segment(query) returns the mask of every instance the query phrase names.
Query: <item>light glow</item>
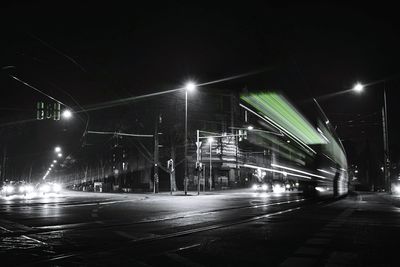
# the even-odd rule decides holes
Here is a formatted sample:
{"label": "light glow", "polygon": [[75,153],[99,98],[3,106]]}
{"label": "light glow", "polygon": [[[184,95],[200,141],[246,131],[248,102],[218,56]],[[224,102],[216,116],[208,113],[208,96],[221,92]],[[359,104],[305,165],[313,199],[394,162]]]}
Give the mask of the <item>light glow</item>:
{"label": "light glow", "polygon": [[357,92],[358,93],[362,92],[364,88],[364,86],[360,83],[358,83],[354,85],[353,90]]}
{"label": "light glow", "polygon": [[319,178],[323,179],[327,179],[327,177],[322,176],[318,175],[303,171],[288,167],[276,164],[271,164],[271,166],[284,169],[293,171],[308,175]]}
{"label": "light glow", "polygon": [[72,116],[72,112],[69,110],[67,109],[62,112],[62,117],[65,119],[70,119]]}
{"label": "light glow", "polygon": [[283,171],[272,169],[263,167],[253,166],[255,165],[244,164],[243,167],[253,168],[254,169],[259,170],[257,169],[265,170],[271,172],[284,174],[292,176],[299,177],[307,179],[311,179],[311,177],[298,174],[290,173]]}
{"label": "light glow", "polygon": [[274,184],[273,187],[273,192],[276,193],[281,193],[285,192],[285,188],[279,184]]}
{"label": "light glow", "polygon": [[190,81],[186,83],[185,88],[186,90],[190,92],[195,90],[196,88],[196,84],[194,82]]}

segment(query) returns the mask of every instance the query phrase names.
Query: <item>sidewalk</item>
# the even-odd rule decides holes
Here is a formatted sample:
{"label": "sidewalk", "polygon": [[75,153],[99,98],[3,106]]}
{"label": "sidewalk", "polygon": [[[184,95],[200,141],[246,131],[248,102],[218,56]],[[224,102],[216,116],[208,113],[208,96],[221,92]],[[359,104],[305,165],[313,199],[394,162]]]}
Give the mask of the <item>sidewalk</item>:
{"label": "sidewalk", "polygon": [[291,266],[301,267],[304,266],[327,266],[331,267],[342,266],[398,266],[398,237],[400,234],[400,219],[397,208],[390,204],[400,205],[400,197],[390,195],[386,193],[362,192],[356,192],[343,199],[332,203],[321,210],[316,218],[321,218],[325,214],[337,214],[334,218],[327,221],[323,227],[316,231],[313,237],[307,240],[299,249],[295,251],[294,255],[281,264],[282,267]]}

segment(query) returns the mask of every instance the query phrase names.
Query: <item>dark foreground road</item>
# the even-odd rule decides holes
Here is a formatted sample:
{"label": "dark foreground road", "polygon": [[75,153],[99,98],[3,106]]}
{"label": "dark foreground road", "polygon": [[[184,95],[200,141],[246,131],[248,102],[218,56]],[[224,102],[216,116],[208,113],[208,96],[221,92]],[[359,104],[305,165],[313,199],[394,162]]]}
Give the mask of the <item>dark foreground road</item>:
{"label": "dark foreground road", "polygon": [[57,196],[30,199],[12,198],[0,200],[0,257],[2,266],[201,266],[248,266],[252,265],[269,266],[398,266],[398,246],[400,235],[400,210],[393,198],[383,194],[357,193],[336,201],[316,201],[306,200],[296,193],[286,194],[256,194],[249,191],[228,191],[210,195],[190,196],[107,194],[67,192]]}

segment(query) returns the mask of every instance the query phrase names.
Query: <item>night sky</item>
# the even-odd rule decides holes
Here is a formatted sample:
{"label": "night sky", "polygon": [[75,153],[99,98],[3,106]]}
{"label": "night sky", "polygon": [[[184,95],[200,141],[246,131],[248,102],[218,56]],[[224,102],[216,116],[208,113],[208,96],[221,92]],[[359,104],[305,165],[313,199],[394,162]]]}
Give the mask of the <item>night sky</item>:
{"label": "night sky", "polygon": [[[217,89],[240,91],[244,88],[253,89],[281,89],[306,99],[321,97],[320,103],[343,139],[355,143],[349,147],[350,161],[354,161],[357,153],[362,145],[357,141],[362,137],[378,142],[382,141],[380,112],[383,86],[386,86],[388,96],[389,136],[392,151],[395,155],[399,145],[399,128],[397,124],[400,109],[398,101],[400,45],[398,15],[394,6],[358,5],[319,4],[273,5],[236,5],[231,3],[223,6],[209,5],[174,5],[124,6],[110,3],[106,5],[97,4],[41,3],[27,4],[1,4],[1,32],[0,119],[2,124],[32,118],[35,104],[41,97],[38,93],[10,78],[9,74],[17,76],[30,84],[72,106],[83,106],[125,97],[178,88],[188,77],[200,82],[207,82],[252,71],[265,70],[261,73],[232,81],[213,85]],[[349,89],[358,81],[373,84],[361,95],[349,93],[327,97],[323,96]],[[37,140],[30,141],[42,143],[39,139],[52,133],[34,135]]]}

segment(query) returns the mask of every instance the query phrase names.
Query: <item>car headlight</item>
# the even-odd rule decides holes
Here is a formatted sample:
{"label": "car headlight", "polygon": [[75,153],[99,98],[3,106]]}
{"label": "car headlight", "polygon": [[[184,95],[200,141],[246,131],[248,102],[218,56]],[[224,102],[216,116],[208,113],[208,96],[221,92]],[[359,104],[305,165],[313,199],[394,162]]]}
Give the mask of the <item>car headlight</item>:
{"label": "car headlight", "polygon": [[290,189],[289,188],[291,187],[290,184],[286,184],[286,188]]}
{"label": "car headlight", "polygon": [[28,185],[26,186],[25,187],[25,191],[30,193],[31,192],[35,191],[34,190],[33,186],[32,185]]}
{"label": "car headlight", "polygon": [[263,190],[267,190],[268,188],[267,184],[263,184],[262,187]]}
{"label": "car headlight", "polygon": [[61,191],[61,185],[59,184],[54,184],[53,187],[53,191],[57,192]]}
{"label": "car headlight", "polygon": [[285,190],[285,188],[279,184],[275,184],[273,187],[273,192],[278,193],[283,193]]}
{"label": "car headlight", "polygon": [[320,192],[325,192],[326,191],[325,188],[321,187],[315,187],[315,191],[316,190]]}
{"label": "car headlight", "polygon": [[43,185],[40,187],[40,191],[45,192],[49,192],[50,190],[50,186],[48,185]]}
{"label": "car headlight", "polygon": [[12,193],[14,191],[14,187],[12,186],[7,186],[6,185],[5,190],[7,193]]}
{"label": "car headlight", "polygon": [[395,193],[400,194],[400,185],[396,185],[394,188]]}
{"label": "car headlight", "polygon": [[257,188],[258,188],[256,184],[255,183],[252,187],[253,190],[257,190]]}

